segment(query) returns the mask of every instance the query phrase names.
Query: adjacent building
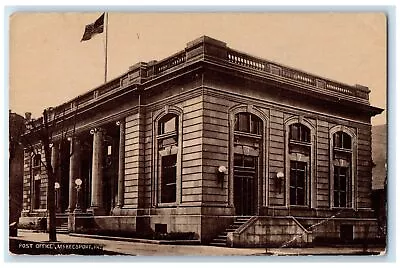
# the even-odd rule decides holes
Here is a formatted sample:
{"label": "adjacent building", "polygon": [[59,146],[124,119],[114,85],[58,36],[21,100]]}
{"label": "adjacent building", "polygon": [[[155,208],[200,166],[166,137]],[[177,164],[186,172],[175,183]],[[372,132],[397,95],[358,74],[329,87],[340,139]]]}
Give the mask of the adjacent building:
{"label": "adjacent building", "polygon": [[372,158],[373,162],[372,179],[372,192],[373,208],[375,212],[376,217],[378,220],[378,237],[385,239],[387,234],[387,183],[388,185],[387,178],[387,125],[386,124],[382,125],[377,125],[372,127]]}
{"label": "adjacent building", "polygon": [[[372,163],[371,156],[371,117],[383,111],[369,104],[369,88],[359,85],[351,86],[314,75],[229,48],[224,42],[204,36],[186,44],[185,49],[160,61],[142,62],[132,66],[126,73],[60,106],[49,109],[50,121],[58,123],[53,136],[52,161],[58,169],[57,209],[59,225],[68,221],[70,231],[86,228],[120,232],[151,233],[193,232],[202,243],[235,246],[259,246],[269,244],[309,243],[315,241],[354,240],[376,236],[377,224],[371,204]],[[46,197],[47,177],[43,166],[44,156],[26,149],[24,163],[24,187],[23,220],[33,222],[46,215]],[[65,127],[70,130],[68,139],[62,139]],[[33,140],[39,151],[41,147],[39,140]]]}

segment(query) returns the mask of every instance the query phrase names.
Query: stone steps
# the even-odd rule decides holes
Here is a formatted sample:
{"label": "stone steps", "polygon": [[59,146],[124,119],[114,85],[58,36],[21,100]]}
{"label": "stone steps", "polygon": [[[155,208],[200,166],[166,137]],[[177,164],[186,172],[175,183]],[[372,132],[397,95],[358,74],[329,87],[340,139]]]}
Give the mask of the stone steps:
{"label": "stone steps", "polygon": [[69,233],[68,228],[68,222],[66,222],[62,223],[60,226],[56,226],[56,232],[59,233]]}
{"label": "stone steps", "polygon": [[235,218],[234,222],[230,225],[221,233],[211,241],[210,245],[214,246],[225,247],[227,246],[227,236],[229,232],[233,232],[236,230],[251,219],[251,216],[239,216]]}

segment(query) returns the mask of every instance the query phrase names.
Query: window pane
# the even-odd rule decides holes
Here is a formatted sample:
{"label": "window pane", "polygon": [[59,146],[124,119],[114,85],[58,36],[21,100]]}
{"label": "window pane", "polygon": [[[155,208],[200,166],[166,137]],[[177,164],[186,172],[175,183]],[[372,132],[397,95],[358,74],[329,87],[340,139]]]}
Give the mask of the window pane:
{"label": "window pane", "polygon": [[342,207],[346,207],[347,206],[346,201],[346,194],[342,193],[341,192],[340,199],[340,205],[338,206]]}
{"label": "window pane", "polygon": [[252,120],[251,127],[251,133],[254,134],[259,134],[257,135],[261,134],[262,124],[261,120],[255,116],[253,115],[251,115],[251,122]]}
{"label": "window pane", "polygon": [[300,166],[298,168],[303,171],[304,171],[305,174],[306,168],[306,163],[304,162],[298,162],[298,166]]}
{"label": "window pane", "polygon": [[304,186],[305,172],[303,170],[299,170],[297,174],[297,187],[304,188],[305,184]]}
{"label": "window pane", "polygon": [[290,171],[290,186],[295,187],[296,185],[296,171],[292,169]]}
{"label": "window pane", "polygon": [[235,115],[234,130],[236,131],[239,131],[239,115],[237,115],[239,114]]}
{"label": "window pane", "polygon": [[334,147],[340,147],[340,138],[339,133],[335,133],[333,137],[334,139]]}
{"label": "window pane", "polygon": [[304,196],[305,192],[304,194],[304,189],[297,188],[297,205],[305,205],[305,200]]}
{"label": "window pane", "polygon": [[159,121],[158,130],[158,134],[164,134],[172,132],[177,131],[178,123],[178,116],[169,114],[165,116]]}
{"label": "window pane", "polygon": [[161,202],[165,202],[166,203],[171,202],[175,202],[176,200],[176,165],[177,155],[175,154],[176,155],[171,155],[162,157],[161,166]]}
{"label": "window pane", "polygon": [[352,194],[351,187],[348,187],[349,190],[348,191],[346,195],[347,199],[347,205],[345,206],[350,207],[352,206]]}
{"label": "window pane", "polygon": [[291,205],[295,205],[297,204],[296,201],[296,188],[290,188],[290,203]]}
{"label": "window pane", "polygon": [[346,191],[346,176],[340,176],[340,180],[339,184],[340,184],[339,190],[344,191]]}
{"label": "window pane", "polygon": [[339,192],[334,192],[334,205],[335,207],[339,207]]}
{"label": "window pane", "polygon": [[292,125],[290,127],[290,139],[295,140],[299,140],[299,132],[298,125],[296,124]]}
{"label": "window pane", "polygon": [[339,188],[339,167],[336,167],[335,165],[334,170],[334,190],[338,190]]}
{"label": "window pane", "polygon": [[310,132],[308,128],[304,126],[301,126],[302,132],[302,134],[301,141],[308,142],[310,142]]}
{"label": "window pane", "polygon": [[340,172],[340,176],[347,176],[347,169],[349,169],[345,167],[341,167],[339,168]]}
{"label": "window pane", "polygon": [[351,185],[349,174],[349,168],[347,167],[343,167],[335,166],[334,169],[334,206],[339,207],[344,207],[351,206],[351,204],[347,204],[347,202],[352,199],[348,197],[351,196]]}
{"label": "window pane", "polygon": [[347,149],[351,149],[351,138],[348,134],[344,133],[343,134],[343,148]]}
{"label": "window pane", "polygon": [[245,132],[249,132],[250,128],[250,123],[249,114],[241,113],[239,115],[239,131]]}
{"label": "window pane", "polygon": [[239,167],[243,165],[243,156],[239,154],[235,154],[234,157],[234,166],[238,166]]}
{"label": "window pane", "polygon": [[244,156],[244,167],[255,167],[255,161],[254,157],[248,156]]}
{"label": "window pane", "polygon": [[164,123],[164,133],[168,133],[171,132],[176,131],[176,119],[178,118],[174,117]]}
{"label": "window pane", "polygon": [[34,183],[34,207],[35,209],[39,209],[40,207],[40,190],[41,180],[39,179],[40,180],[35,180]]}
{"label": "window pane", "polygon": [[34,162],[33,166],[37,167],[40,166],[41,162],[41,156],[42,155],[38,154],[34,156],[34,161],[32,162]]}
{"label": "window pane", "polygon": [[306,163],[304,162],[292,161],[290,163],[290,204],[293,205],[305,205],[305,198],[306,176]]}

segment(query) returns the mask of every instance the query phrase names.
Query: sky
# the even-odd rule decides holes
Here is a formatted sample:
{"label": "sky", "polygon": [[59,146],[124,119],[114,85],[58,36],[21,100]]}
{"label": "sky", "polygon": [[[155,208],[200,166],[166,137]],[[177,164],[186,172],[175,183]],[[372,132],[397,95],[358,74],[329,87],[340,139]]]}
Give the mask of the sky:
{"label": "sky", "polygon": [[[386,109],[386,33],[386,18],[383,13],[160,13],[109,13],[108,28],[108,80],[116,77],[127,71],[130,66],[141,61],[159,60],[185,48],[187,43],[203,35],[207,35],[225,42],[231,48],[324,77],[351,85],[360,84],[369,87],[371,105]],[[85,42],[80,42],[86,25],[95,21],[102,13],[14,13],[10,19],[10,52],[9,109],[22,115],[26,112],[31,112],[34,117],[39,117],[44,108],[57,106],[104,83],[104,32]],[[372,119],[372,125],[386,124],[386,112]]]}

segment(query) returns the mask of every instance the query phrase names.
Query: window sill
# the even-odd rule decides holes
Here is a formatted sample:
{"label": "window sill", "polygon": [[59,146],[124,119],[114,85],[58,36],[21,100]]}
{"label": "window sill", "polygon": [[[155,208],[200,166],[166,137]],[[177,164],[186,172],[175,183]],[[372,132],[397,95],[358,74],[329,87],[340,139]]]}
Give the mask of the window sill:
{"label": "window sill", "polygon": [[306,146],[311,147],[311,142],[304,142],[296,140],[294,140],[290,139],[289,142],[290,144],[295,145]]}
{"label": "window sill", "polygon": [[308,209],[311,207],[307,205],[289,205],[289,208],[293,209],[291,208],[298,209]]}
{"label": "window sill", "polygon": [[343,148],[339,147],[334,147],[334,149],[333,147],[334,151],[339,152],[348,153],[352,153],[352,149]]}
{"label": "window sill", "polygon": [[234,131],[234,135],[242,136],[247,137],[259,139],[263,138],[262,137],[262,135],[260,134],[255,134],[246,132],[238,131]]}
{"label": "window sill", "polygon": [[333,210],[356,210],[352,207],[329,207]]}
{"label": "window sill", "polygon": [[157,206],[158,208],[162,208],[175,207],[177,206],[177,203],[175,202],[171,202],[173,203],[158,203]]}
{"label": "window sill", "polygon": [[179,135],[178,134],[178,132],[177,131],[174,131],[166,133],[162,134],[158,134],[157,137],[157,139],[163,139],[175,136]]}
{"label": "window sill", "polygon": [[31,212],[47,212],[47,209],[32,209]]}

